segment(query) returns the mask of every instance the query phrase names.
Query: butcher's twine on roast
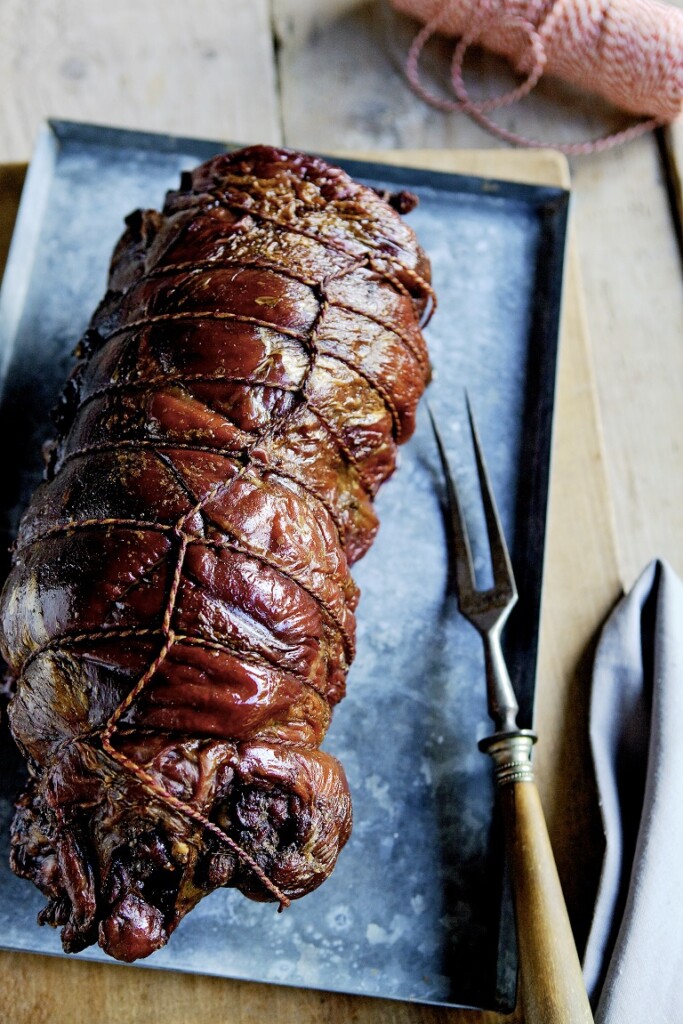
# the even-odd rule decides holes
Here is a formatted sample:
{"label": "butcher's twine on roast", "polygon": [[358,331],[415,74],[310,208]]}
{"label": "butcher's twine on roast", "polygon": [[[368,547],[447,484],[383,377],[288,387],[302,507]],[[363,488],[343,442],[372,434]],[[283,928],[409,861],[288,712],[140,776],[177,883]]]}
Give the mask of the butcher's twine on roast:
{"label": "butcher's twine on roast", "polygon": [[75,952],[95,942],[116,958],[131,961],[163,945],[184,914],[216,886],[235,886],[252,899],[289,903],[326,879],[351,831],[351,804],[342,766],[319,748],[353,659],[357,591],[348,567],[369,548],[377,528],[372,497],[395,467],[396,447],[412,434],[417,404],[430,373],[420,322],[432,301],[427,260],[397,210],[410,207],[410,196],[382,197],[318,158],[256,146],[211,160],[183,178],[161,211],[135,212],[113,254],[108,291],[77,350],[78,362],[57,409],[58,437],[48,448],[46,476],[24,514],[1,604],[2,651],[17,682],[10,713],[12,731],[27,759],[31,782],[19,801],[12,834],[12,868],[36,884],[49,900],[39,920],[61,926],[64,949]]}

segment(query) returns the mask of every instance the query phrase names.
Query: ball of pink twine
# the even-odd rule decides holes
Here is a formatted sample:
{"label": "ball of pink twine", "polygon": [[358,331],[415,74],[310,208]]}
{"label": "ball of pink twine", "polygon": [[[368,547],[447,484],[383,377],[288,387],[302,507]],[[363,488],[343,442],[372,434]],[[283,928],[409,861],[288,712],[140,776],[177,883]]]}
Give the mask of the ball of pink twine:
{"label": "ball of pink twine", "polygon": [[[629,113],[648,116],[648,120],[594,142],[557,145],[557,149],[572,154],[592,152],[624,142],[660,124],[671,122],[680,115],[683,104],[683,11],[655,0],[390,0],[394,7],[424,22],[410,49],[405,69],[412,86],[421,97],[438,109],[463,111],[505,141],[535,147],[548,144],[506,131],[487,116],[491,111],[512,104],[530,92],[545,73],[593,91]],[[467,49],[475,43],[507,59],[525,79],[519,87],[491,100],[477,102],[471,99],[464,82],[462,66]],[[430,36],[437,33],[458,38],[451,66],[451,83],[457,100],[442,99],[429,91],[420,80],[419,57]]]}

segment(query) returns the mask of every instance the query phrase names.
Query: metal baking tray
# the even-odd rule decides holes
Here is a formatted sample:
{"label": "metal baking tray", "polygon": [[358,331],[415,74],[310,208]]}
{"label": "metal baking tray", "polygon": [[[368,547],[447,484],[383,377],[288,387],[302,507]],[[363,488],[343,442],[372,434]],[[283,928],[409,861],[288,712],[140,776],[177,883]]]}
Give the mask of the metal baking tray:
{"label": "metal baking tray", "polygon": [[[167,946],[143,962],[145,966],[440,1004],[509,1009],[514,1004],[516,964],[513,921],[499,838],[489,760],[476,749],[489,726],[486,714],[483,659],[478,636],[458,615],[448,584],[438,460],[423,408],[415,437],[402,450],[399,469],[376,501],[382,525],[375,547],[353,571],[362,589],[357,658],[350,674],[348,696],[337,709],[324,746],[345,765],[354,800],[355,828],[332,876],[321,888],[281,914],[227,889],[212,894],[183,921]],[[421,200],[409,219],[431,259],[440,306],[427,332],[435,374],[428,396],[449,448],[472,527],[481,519],[464,411],[463,387],[471,396],[522,595],[506,632],[507,655],[521,708],[520,725],[532,724],[561,286],[568,199],[566,191],[363,162],[341,161],[353,176],[381,188],[410,188]],[[11,542],[21,510],[41,475],[41,445],[51,432],[49,411],[71,364],[72,350],[105,288],[108,261],[126,214],[137,206],[159,206],[181,172],[227,147],[223,144],[52,121],[41,135],[27,178],[0,301],[0,434],[3,439],[2,550]],[[0,946],[61,955],[58,933],[35,924],[44,899],[31,884],[14,878],[7,865],[8,828],[23,769],[11,741],[3,736],[0,786]],[[485,579],[484,545],[475,531],[475,562]],[[80,958],[106,960],[101,951],[89,949]]]}

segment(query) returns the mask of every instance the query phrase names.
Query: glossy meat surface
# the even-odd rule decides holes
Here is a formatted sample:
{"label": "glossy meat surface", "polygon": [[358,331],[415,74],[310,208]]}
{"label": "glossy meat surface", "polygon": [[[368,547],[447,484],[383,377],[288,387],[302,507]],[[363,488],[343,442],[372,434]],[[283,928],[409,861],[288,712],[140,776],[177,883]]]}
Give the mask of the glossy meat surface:
{"label": "glossy meat surface", "polygon": [[0,608],[2,651],[17,681],[9,712],[13,734],[27,757],[31,779],[13,824],[12,866],[49,897],[41,920],[62,927],[63,948],[73,952],[97,941],[111,956],[130,961],[158,949],[199,898],[220,885],[236,886],[253,899],[287,902],[317,887],[331,871],[351,828],[351,806],[343,768],[319,748],[353,659],[357,591],[348,567],[367,550],[378,527],[371,498],[395,466],[396,445],[409,437],[430,367],[419,324],[430,298],[429,266],[410,229],[395,210],[407,197],[381,197],[321,160],[265,146],[218,156],[182,179],[180,191],[169,193],[163,210],[133,213],[112,258],[109,289],[77,351],[78,362],[58,407],[58,438],[49,449],[46,477],[24,515]]}

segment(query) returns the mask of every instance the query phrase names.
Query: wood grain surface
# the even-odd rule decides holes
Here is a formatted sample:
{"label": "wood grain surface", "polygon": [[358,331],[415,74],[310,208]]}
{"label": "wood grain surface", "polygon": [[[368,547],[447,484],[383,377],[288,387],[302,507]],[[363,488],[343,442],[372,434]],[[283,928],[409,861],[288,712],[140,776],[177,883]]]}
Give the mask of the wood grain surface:
{"label": "wood grain surface", "polygon": [[3,98],[0,134],[0,161],[21,161],[29,158],[40,122],[48,116],[202,137],[277,142],[280,134],[277,96],[268,0],[193,0],[192,5],[180,0],[118,0],[114,3],[79,0],[0,0],[0,62]]}

